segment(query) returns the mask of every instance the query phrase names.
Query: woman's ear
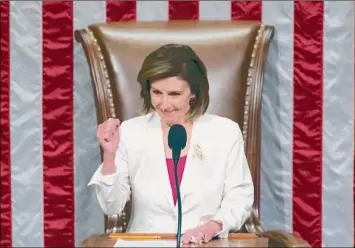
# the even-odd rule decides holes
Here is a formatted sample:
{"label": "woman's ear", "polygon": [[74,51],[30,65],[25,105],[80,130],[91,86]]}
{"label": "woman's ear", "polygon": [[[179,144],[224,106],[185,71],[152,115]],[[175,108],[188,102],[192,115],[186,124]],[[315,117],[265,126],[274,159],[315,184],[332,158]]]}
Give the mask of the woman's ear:
{"label": "woman's ear", "polygon": [[191,105],[189,106],[193,106],[196,102],[196,96],[194,95],[193,94],[190,98],[189,104]]}

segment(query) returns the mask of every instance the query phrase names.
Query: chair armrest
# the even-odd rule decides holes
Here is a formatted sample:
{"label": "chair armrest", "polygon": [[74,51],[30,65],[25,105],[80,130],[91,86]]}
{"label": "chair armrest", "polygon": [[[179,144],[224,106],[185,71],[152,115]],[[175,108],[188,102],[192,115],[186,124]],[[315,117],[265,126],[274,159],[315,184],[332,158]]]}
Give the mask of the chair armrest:
{"label": "chair armrest", "polygon": [[258,236],[264,237],[269,239],[269,247],[311,247],[311,245],[309,244],[304,240],[302,238],[287,232],[281,231],[272,230],[268,231],[265,231],[260,233]]}

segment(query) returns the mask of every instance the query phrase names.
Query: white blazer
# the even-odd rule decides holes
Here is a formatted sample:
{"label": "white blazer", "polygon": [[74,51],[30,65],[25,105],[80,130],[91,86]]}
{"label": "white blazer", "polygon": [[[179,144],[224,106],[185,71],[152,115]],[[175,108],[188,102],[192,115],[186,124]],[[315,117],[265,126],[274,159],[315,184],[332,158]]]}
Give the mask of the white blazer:
{"label": "white blazer", "polygon": [[[211,220],[217,220],[223,222],[223,230],[218,234],[222,238],[226,237],[230,230],[239,230],[250,214],[253,202],[254,190],[251,176],[244,152],[244,148],[242,136],[239,126],[231,120],[214,115],[206,114],[197,119],[194,123],[192,131],[189,151],[180,188],[182,203],[182,232],[194,228]],[[128,200],[132,197],[132,215],[126,232],[167,233],[175,233],[177,229],[177,202],[174,206],[170,183],[166,164],[160,119],[157,113],[154,112],[122,122],[120,129],[120,141],[115,161],[117,168],[116,174],[102,176],[101,171],[102,163],[89,181],[89,185],[95,185],[98,201],[104,213],[108,215],[120,213]]]}

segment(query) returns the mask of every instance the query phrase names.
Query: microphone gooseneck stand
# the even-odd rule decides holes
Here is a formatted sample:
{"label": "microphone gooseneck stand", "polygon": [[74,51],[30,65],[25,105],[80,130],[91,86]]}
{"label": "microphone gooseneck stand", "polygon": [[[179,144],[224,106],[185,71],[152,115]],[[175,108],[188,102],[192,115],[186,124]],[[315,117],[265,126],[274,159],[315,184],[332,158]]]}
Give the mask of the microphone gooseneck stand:
{"label": "microphone gooseneck stand", "polygon": [[180,247],[181,239],[181,234],[182,216],[182,208],[180,191],[180,187],[178,177],[178,161],[175,161],[174,159],[174,172],[175,182],[177,194],[178,213],[178,218],[177,237],[177,241],[176,245],[178,248]]}
{"label": "microphone gooseneck stand", "polygon": [[168,136],[168,144],[170,149],[172,149],[172,154],[174,165],[174,175],[176,188],[178,208],[178,220],[177,235],[176,239],[177,241],[176,246],[179,248],[180,246],[181,240],[182,218],[182,205],[181,201],[180,188],[178,174],[178,164],[180,157],[181,152],[184,148],[186,146],[187,138],[187,134],[185,129],[182,125],[176,124],[170,128]]}

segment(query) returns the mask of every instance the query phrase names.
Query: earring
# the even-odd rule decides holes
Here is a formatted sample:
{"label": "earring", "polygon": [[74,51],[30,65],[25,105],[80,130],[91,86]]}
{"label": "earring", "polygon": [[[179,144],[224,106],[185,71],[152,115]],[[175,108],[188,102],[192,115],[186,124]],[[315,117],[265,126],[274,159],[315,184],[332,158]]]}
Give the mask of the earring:
{"label": "earring", "polygon": [[196,98],[195,97],[191,97],[189,102],[190,106],[193,106],[196,102]]}

